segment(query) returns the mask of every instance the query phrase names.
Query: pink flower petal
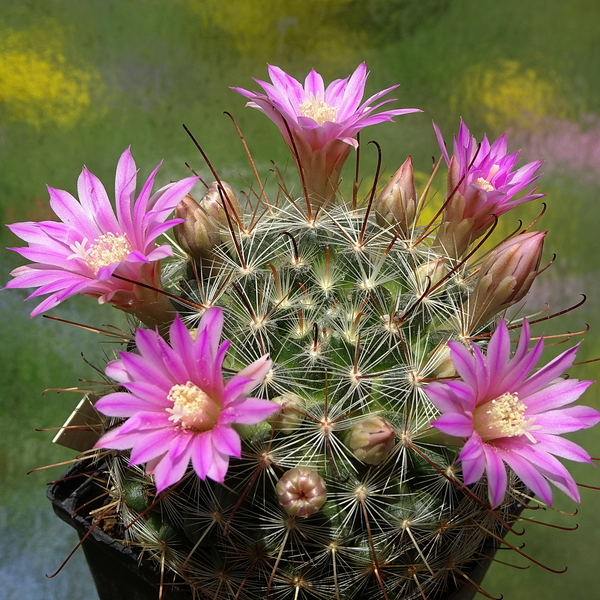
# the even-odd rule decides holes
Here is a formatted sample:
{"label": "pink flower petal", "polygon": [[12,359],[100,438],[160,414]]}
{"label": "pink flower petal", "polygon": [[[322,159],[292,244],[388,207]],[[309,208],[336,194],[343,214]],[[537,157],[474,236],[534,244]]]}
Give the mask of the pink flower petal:
{"label": "pink flower petal", "polygon": [[444,383],[440,382],[433,382],[425,387],[425,392],[428,397],[436,408],[443,413],[450,412],[461,412],[462,408],[462,403],[457,399],[455,394],[452,389]]}
{"label": "pink flower petal", "polygon": [[571,403],[578,399],[593,382],[589,381],[580,381],[576,379],[569,379],[565,380],[560,380],[537,392],[526,397],[527,413],[528,416],[553,409],[558,408]]}
{"label": "pink flower petal", "polygon": [[538,391],[561,375],[566,370],[571,367],[574,361],[578,346],[578,344],[558,356],[519,386],[514,390],[522,396],[528,396]]}
{"label": "pink flower petal", "polygon": [[580,497],[577,485],[564,465],[553,456],[542,449],[539,444],[524,444],[514,451],[517,454],[530,462],[542,475],[570,497],[579,503]]}
{"label": "pink flower petal", "polygon": [[50,198],[50,206],[57,216],[67,225],[74,228],[78,228],[83,237],[87,237],[91,241],[97,238],[102,232],[88,213],[84,209],[80,203],[68,192],[47,186],[47,188]]}
{"label": "pink flower petal", "polygon": [[87,214],[97,225],[99,230],[103,232],[111,232],[117,234],[124,233],[116,218],[105,188],[97,177],[91,173],[84,167],[77,183],[79,199],[84,210]]}
{"label": "pink flower petal", "polygon": [[[155,480],[157,493],[159,493],[168,487],[179,481],[185,473],[189,464],[190,456],[189,448],[187,452],[179,452],[176,458],[172,458],[172,452],[167,452],[155,467],[153,473]],[[188,444],[191,439],[186,437],[178,443]]]}
{"label": "pink flower petal", "polygon": [[250,425],[264,421],[269,416],[281,408],[280,406],[273,402],[254,398],[245,398],[226,405],[222,413],[220,422],[224,423],[236,423]]}
{"label": "pink flower petal", "polygon": [[206,476],[219,483],[223,482],[229,466],[229,455],[220,453],[213,445],[213,459]]}
{"label": "pink flower petal", "polygon": [[512,451],[507,451],[502,454],[504,459],[507,463],[519,477],[527,487],[534,491],[537,495],[541,497],[544,502],[551,505],[552,501],[552,491],[550,486],[537,467],[521,456]]}
{"label": "pink flower petal", "polygon": [[117,215],[118,221],[122,224],[124,231],[133,231],[133,206],[136,187],[137,171],[136,165],[129,147],[122,153],[117,166],[115,180],[115,192]]}
{"label": "pink flower petal", "polygon": [[305,79],[304,89],[306,94],[310,94],[317,98],[323,98],[325,92],[324,83],[322,78],[313,68]]}
{"label": "pink flower petal", "polygon": [[487,366],[489,371],[490,387],[494,389],[503,378],[509,358],[511,345],[509,331],[503,319],[502,319],[490,340],[487,352]]}
{"label": "pink flower petal", "polygon": [[476,363],[473,355],[462,343],[456,342],[449,342],[448,345],[450,349],[451,360],[457,372],[465,383],[472,389],[477,389]]}
{"label": "pink flower petal", "polygon": [[233,428],[226,425],[217,425],[212,432],[212,442],[217,451],[222,454],[226,454],[240,458],[241,456],[241,439],[239,435]]}
{"label": "pink flower petal", "polygon": [[[534,348],[526,355],[519,359],[515,356],[508,366],[506,374],[499,387],[505,390],[510,389],[515,390],[525,379],[533,369],[540,359],[544,348],[543,341],[541,338]],[[518,347],[521,348],[521,341]],[[529,339],[526,340],[528,344]]]}
{"label": "pink flower petal", "polygon": [[566,459],[578,462],[585,462],[593,464],[590,456],[582,447],[568,439],[549,434],[536,433],[536,439],[541,450],[545,451]]}
{"label": "pink flower petal", "polygon": [[132,394],[123,392],[116,392],[105,396],[99,399],[95,405],[96,409],[106,415],[114,417],[130,417],[139,412],[148,410],[148,402],[137,397]]}
{"label": "pink flower petal", "polygon": [[103,435],[97,442],[94,447],[97,448],[108,448],[116,450],[125,450],[130,449],[139,438],[144,435],[136,431],[128,433],[121,433],[123,426],[111,430]]}
{"label": "pink flower petal", "polygon": [[169,451],[177,435],[174,430],[162,429],[157,431],[153,431],[139,437],[133,446],[131,452],[129,464],[134,465],[145,463],[161,456]]}
{"label": "pink flower petal", "polygon": [[116,381],[121,382],[129,381],[130,377],[121,360],[113,360],[108,363],[105,368],[105,372],[107,376]]}
{"label": "pink flower petal", "polygon": [[432,422],[431,424],[442,432],[455,437],[468,437],[472,435],[473,431],[473,424],[472,419],[465,415],[457,413],[448,412],[443,414]]}
{"label": "pink flower petal", "polygon": [[213,453],[212,436],[211,432],[206,432],[195,436],[192,442],[192,450],[191,454],[193,467],[200,479],[205,479],[213,461]]}
{"label": "pink flower petal", "polygon": [[241,371],[228,381],[223,392],[224,403],[227,404],[240,396],[244,396],[251,392],[264,378],[271,368],[272,362],[265,355]]}
{"label": "pink flower petal", "polygon": [[501,457],[494,448],[489,447],[486,443],[482,447],[485,455],[486,465],[486,471],[488,483],[488,496],[491,507],[495,508],[503,502],[506,493],[507,485],[507,476],[505,467]]}
{"label": "pink flower petal", "polygon": [[194,349],[194,344],[190,333],[181,320],[177,315],[170,328],[169,335],[170,343],[174,351],[182,362],[190,377],[196,370],[193,351]]}
{"label": "pink flower petal", "polygon": [[463,475],[465,484],[469,485],[480,480],[483,475],[486,465],[486,457],[483,447],[483,443],[479,435],[474,434],[466,442],[462,449],[458,459],[462,465]]}
{"label": "pink flower petal", "polygon": [[571,432],[592,427],[600,421],[600,414],[596,409],[585,406],[575,406],[564,409],[559,409],[537,414],[535,417],[534,426],[540,428],[542,433],[555,434],[559,434]]}

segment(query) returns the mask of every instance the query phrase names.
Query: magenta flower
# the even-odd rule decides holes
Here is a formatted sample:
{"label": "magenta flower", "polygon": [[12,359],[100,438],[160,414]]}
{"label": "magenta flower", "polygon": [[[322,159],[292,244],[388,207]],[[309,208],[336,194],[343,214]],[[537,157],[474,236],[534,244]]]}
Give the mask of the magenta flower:
{"label": "magenta flower", "polygon": [[[267,67],[272,83],[255,80],[264,90],[266,95],[236,87],[232,88],[251,100],[247,105],[263,112],[278,126],[288,146],[292,149],[292,138],[298,151],[307,186],[318,206],[329,200],[336,190],[341,169],[348,156],[351,147],[357,148],[356,134],[365,127],[385,121],[391,121],[393,116],[422,111],[415,109],[399,109],[387,110],[374,114],[377,109],[396,99],[378,100],[398,86],[393,86],[377,93],[361,104],[368,74],[365,62],[361,63],[352,75],[344,79],[335,80],[325,88],[322,77],[312,69],[306,78],[304,85],[274,65]],[[288,132],[288,126],[292,136]]]}
{"label": "magenta flower", "polygon": [[490,145],[486,135],[479,145],[461,119],[458,137],[454,138],[454,154],[450,159],[440,131],[434,123],[434,127],[441,150],[449,168],[448,179],[448,193],[451,197],[444,210],[443,222],[438,233],[437,244],[443,246],[447,253],[456,258],[460,258],[472,242],[485,233],[494,222],[493,215],[498,217],[518,205],[543,196],[543,194],[528,193],[519,198],[514,198],[533,183],[539,176],[534,173],[540,168],[542,161],[530,162],[517,170],[513,170],[518,158],[519,153],[507,154],[506,133]]}
{"label": "magenta flower", "polygon": [[524,321],[518,346],[513,357],[509,358],[511,342],[506,324],[502,320],[490,340],[486,357],[474,343],[471,351],[459,342],[449,342],[452,363],[463,381],[434,382],[427,386],[426,393],[442,415],[431,424],[441,431],[452,436],[468,438],[457,459],[462,462],[464,482],[468,485],[478,481],[485,472],[487,476],[489,501],[493,509],[503,502],[507,487],[506,463],[529,488],[548,504],[552,502],[550,482],[574,500],[579,501],[579,492],[573,478],[556,456],[579,462],[591,462],[588,453],[575,443],[558,435],[591,427],[600,421],[600,412],[584,405],[563,408],[577,399],[592,382],[559,378],[560,374],[572,366],[578,346],[564,352],[534,374],[530,375],[543,352],[543,339],[529,352],[530,332],[528,322]]}
{"label": "magenta flower", "polygon": [[170,329],[170,345],[154,330],[137,330],[136,344],[140,354],[120,351],[120,359],[107,364],[106,374],[122,384],[129,391],[111,393],[101,398],[95,405],[98,410],[112,417],[127,417],[127,421],[101,438],[95,447],[120,450],[131,449],[130,465],[146,463],[146,471],[154,476],[158,492],[181,480],[191,459],[194,470],[201,479],[209,478],[222,483],[228,469],[230,455],[241,458],[241,438],[232,425],[236,423],[248,425],[260,423],[281,407],[275,403],[247,396],[264,378],[273,363],[264,356],[239,372],[225,383],[222,374],[222,365],[230,342],[226,341],[219,345],[223,324],[223,314],[220,308],[214,307],[207,310],[200,322],[195,340],[177,315]]}
{"label": "magenta flower", "polygon": [[231,88],[252,100],[246,105],[258,109],[276,123],[285,139],[289,142],[289,136],[283,122],[284,118],[290,128],[302,133],[313,149],[321,149],[330,141],[338,139],[356,148],[358,144],[354,137],[364,127],[386,121],[391,121],[393,116],[420,111],[416,109],[395,109],[372,114],[379,107],[396,99],[387,99],[373,106],[369,105],[399,86],[392,86],[372,96],[365,102],[361,103],[368,74],[365,63],[361,63],[352,75],[344,79],[335,80],[325,89],[322,77],[313,69],[306,78],[304,86],[278,67],[269,65],[268,70],[272,83],[254,79],[265,91],[266,95],[235,87]]}
{"label": "magenta flower", "polygon": [[150,325],[156,324],[154,303],[161,304],[163,296],[150,298],[149,293],[141,287],[112,277],[116,275],[160,288],[159,261],[173,252],[167,243],[156,247],[156,238],[182,219],[165,220],[179,202],[191,189],[197,178],[191,177],[164,187],[151,196],[154,178],[160,165],[152,172],[135,201],[137,168],[128,148],[121,156],[117,166],[115,186],[116,198],[116,216],[104,187],[97,177],[84,168],[78,180],[79,202],[68,192],[49,187],[50,206],[62,222],[52,221],[18,223],[7,226],[14,234],[30,244],[26,248],[11,248],[34,263],[12,270],[13,278],[5,288],[38,288],[28,298],[51,294],[31,312],[32,317],[54,307],[67,298],[79,293],[98,298],[100,303],[108,302],[135,314]]}

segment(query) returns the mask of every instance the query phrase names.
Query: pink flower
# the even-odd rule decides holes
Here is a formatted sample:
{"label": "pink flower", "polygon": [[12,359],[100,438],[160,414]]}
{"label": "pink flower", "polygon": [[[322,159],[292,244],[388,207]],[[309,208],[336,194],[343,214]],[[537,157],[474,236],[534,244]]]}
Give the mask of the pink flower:
{"label": "pink flower", "polygon": [[454,154],[450,159],[440,131],[434,123],[434,127],[442,153],[449,168],[448,177],[448,196],[452,195],[444,210],[443,222],[438,233],[437,243],[443,246],[451,256],[459,259],[473,241],[485,233],[494,222],[493,215],[500,216],[519,204],[539,198],[544,195],[529,193],[515,200],[515,196],[533,183],[540,175],[533,175],[540,168],[542,161],[530,162],[517,170],[513,170],[518,158],[518,153],[508,154],[507,150],[506,133],[490,145],[486,135],[479,145],[463,121],[461,121],[458,137],[454,137]]}
{"label": "pink flower", "polygon": [[322,77],[312,69],[306,78],[304,86],[298,81],[276,66],[269,65],[268,70],[272,83],[254,79],[265,91],[266,95],[235,87],[231,88],[252,100],[246,105],[258,109],[276,123],[284,137],[289,144],[289,137],[283,119],[287,122],[290,128],[302,133],[313,149],[323,148],[328,142],[338,139],[356,148],[358,144],[354,137],[364,127],[386,121],[391,121],[393,116],[420,111],[416,109],[394,109],[372,114],[379,107],[396,99],[387,99],[373,106],[369,105],[399,86],[393,86],[377,93],[361,104],[368,73],[365,63],[361,63],[352,75],[344,79],[335,80],[325,89]]}
{"label": "pink flower", "polygon": [[[51,207],[62,222],[52,221],[18,223],[8,226],[13,233],[28,243],[28,248],[11,248],[34,263],[16,269],[11,273],[15,278],[6,284],[6,288],[38,287],[28,298],[51,294],[31,312],[32,317],[54,307],[67,298],[79,293],[97,298],[101,303],[110,302],[125,310],[135,313],[144,293],[142,288],[113,277],[113,274],[160,288],[158,261],[173,254],[169,244],[156,246],[156,238],[181,220],[164,221],[183,197],[190,191],[197,179],[192,177],[167,185],[151,196],[153,181],[160,165],[152,172],[135,201],[137,168],[128,148],[121,156],[117,166],[115,186],[116,198],[116,217],[103,184],[84,167],[78,181],[79,202],[66,191],[48,187]],[[144,297],[148,305],[152,305],[151,299]]]}
{"label": "pink flower", "polygon": [[[300,156],[300,160],[308,188],[312,192],[317,206],[326,201],[335,193],[341,169],[348,156],[351,147],[357,148],[356,134],[365,127],[385,121],[391,121],[393,116],[422,111],[415,109],[392,109],[373,114],[378,108],[395,99],[376,102],[398,86],[393,86],[377,93],[361,103],[368,74],[365,62],[361,63],[352,75],[344,79],[335,80],[325,88],[322,77],[312,69],[306,78],[304,85],[277,67],[269,65],[268,70],[272,83],[255,80],[264,90],[266,95],[236,87],[232,88],[251,100],[247,105],[263,112],[278,126],[288,146],[292,149],[292,138]],[[286,123],[291,133],[291,139]]]}
{"label": "pink flower", "polygon": [[125,423],[105,434],[95,446],[120,450],[131,449],[130,465],[146,463],[146,471],[154,476],[158,493],[182,478],[191,459],[194,470],[201,479],[209,478],[222,483],[228,469],[230,455],[241,458],[241,438],[232,425],[236,423],[248,425],[260,423],[281,407],[273,402],[246,396],[264,379],[273,362],[264,356],[224,382],[222,372],[222,365],[230,342],[226,341],[219,345],[223,324],[223,314],[220,308],[214,307],[207,310],[200,322],[195,340],[177,315],[170,329],[170,345],[154,330],[137,330],[136,344],[140,354],[121,352],[120,359],[107,364],[106,374],[122,384],[129,391],[111,393],[101,398],[94,406],[108,416],[128,418]]}
{"label": "pink flower", "polygon": [[493,509],[503,502],[507,487],[506,463],[528,487],[548,504],[552,502],[550,482],[574,500],[579,501],[579,492],[573,478],[556,456],[579,462],[591,462],[589,455],[581,447],[558,435],[591,427],[600,421],[600,413],[591,407],[583,406],[564,407],[577,399],[592,382],[558,378],[560,374],[572,366],[578,346],[566,351],[529,377],[543,351],[543,339],[529,352],[530,332],[528,322],[524,321],[518,346],[513,357],[509,358],[511,342],[506,324],[502,320],[491,338],[485,357],[474,343],[471,351],[459,342],[449,342],[452,363],[463,381],[434,382],[427,386],[426,393],[442,415],[431,424],[448,435],[467,438],[458,458],[462,463],[464,481],[467,485],[479,481],[485,472],[487,476],[489,501]]}

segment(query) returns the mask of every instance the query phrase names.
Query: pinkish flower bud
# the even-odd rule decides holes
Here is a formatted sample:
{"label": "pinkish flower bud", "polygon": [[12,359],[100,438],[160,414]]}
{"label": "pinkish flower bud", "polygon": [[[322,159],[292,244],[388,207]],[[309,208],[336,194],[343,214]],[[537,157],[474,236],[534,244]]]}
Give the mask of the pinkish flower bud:
{"label": "pinkish flower bud", "polygon": [[307,467],[297,467],[286,472],[281,478],[276,486],[276,492],[279,503],[289,515],[301,517],[306,517],[319,511],[325,502],[327,498],[326,486],[324,481],[317,472]]}
{"label": "pinkish flower bud", "polygon": [[272,402],[280,405],[281,409],[270,416],[267,420],[271,425],[273,430],[280,431],[284,433],[290,433],[299,427],[304,418],[305,403],[303,398],[296,394],[291,393],[287,393],[272,399]]}
{"label": "pinkish flower bud", "polygon": [[384,188],[375,201],[374,207],[378,224],[382,227],[392,225],[400,229],[405,237],[410,237],[410,233],[415,221],[418,203],[417,195],[414,180],[414,175],[411,155],[406,160]]}
{"label": "pinkish flower bud", "polygon": [[184,251],[197,261],[207,260],[214,260],[215,256],[212,250],[222,241],[216,223],[191,196],[187,195],[180,202],[175,209],[175,217],[185,219],[185,222],[175,225],[174,230],[175,238]]}
{"label": "pinkish flower bud", "polygon": [[358,423],[351,431],[346,441],[346,445],[359,460],[368,464],[377,465],[381,463],[388,457],[394,446],[395,438],[395,431],[391,424],[379,416],[370,416]]}
{"label": "pinkish flower bud", "polygon": [[479,271],[475,287],[469,298],[468,315],[468,330],[471,331],[484,324],[495,315],[519,301],[526,295],[537,275],[542,253],[544,238],[547,232],[527,232],[506,241],[496,248],[484,262]]}
{"label": "pinkish flower bud", "polygon": [[[220,223],[225,228],[229,228],[229,222],[227,217],[226,210],[228,214],[232,224],[238,222],[242,213],[241,205],[233,188],[227,183],[222,181],[221,184],[214,182],[209,186],[205,195],[201,200],[200,205],[206,212],[210,216]],[[226,204],[226,209],[224,207],[224,201]]]}

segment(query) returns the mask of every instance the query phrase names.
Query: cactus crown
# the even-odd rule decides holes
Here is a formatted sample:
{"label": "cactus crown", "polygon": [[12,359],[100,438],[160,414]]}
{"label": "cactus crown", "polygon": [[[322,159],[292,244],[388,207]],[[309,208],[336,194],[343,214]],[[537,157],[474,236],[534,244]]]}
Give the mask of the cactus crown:
{"label": "cactus crown", "polygon": [[[379,225],[369,206],[352,209],[343,200],[326,205],[311,220],[295,201],[283,198],[275,205],[264,205],[252,214],[230,215],[231,227],[219,226],[220,243],[212,248],[214,259],[199,255],[194,264],[183,263],[185,298],[205,306],[221,306],[225,314],[224,337],[232,342],[225,368],[234,372],[267,353],[274,362],[257,395],[277,401],[283,408],[266,422],[245,428],[242,460],[232,460],[223,485],[193,477],[169,492],[128,532],[133,542],[142,544],[205,597],[243,597],[304,598],[434,598],[470,568],[493,531],[500,532],[503,519],[492,516],[477,488],[466,494],[457,483],[453,464],[457,449],[440,444],[429,425],[437,412],[423,391],[423,382],[435,377],[444,360],[446,343],[460,334],[469,290],[466,265],[442,267],[442,275],[431,275],[446,257],[432,250],[429,238],[415,226],[406,239],[393,224]],[[148,485],[139,471],[124,468],[118,458],[112,485],[123,493],[130,523],[141,509],[129,504],[130,487]],[[189,328],[194,328],[202,311],[182,311]],[[165,535],[168,530],[169,542],[151,547],[145,537]]]}

